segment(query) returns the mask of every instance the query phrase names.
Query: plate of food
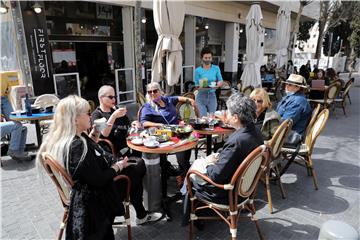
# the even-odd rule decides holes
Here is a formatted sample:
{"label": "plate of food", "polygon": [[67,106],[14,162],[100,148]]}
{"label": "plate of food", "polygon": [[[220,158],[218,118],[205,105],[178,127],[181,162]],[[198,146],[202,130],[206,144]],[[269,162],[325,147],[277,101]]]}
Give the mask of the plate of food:
{"label": "plate of food", "polygon": [[190,135],[193,131],[193,127],[189,125],[183,127],[182,126],[178,126],[175,130],[174,133],[175,131],[176,136],[182,139],[185,138],[189,137]]}
{"label": "plate of food", "polygon": [[160,143],[166,142],[170,140],[168,139],[170,139],[168,135],[164,134],[162,135],[156,136],[156,141],[158,141]]}

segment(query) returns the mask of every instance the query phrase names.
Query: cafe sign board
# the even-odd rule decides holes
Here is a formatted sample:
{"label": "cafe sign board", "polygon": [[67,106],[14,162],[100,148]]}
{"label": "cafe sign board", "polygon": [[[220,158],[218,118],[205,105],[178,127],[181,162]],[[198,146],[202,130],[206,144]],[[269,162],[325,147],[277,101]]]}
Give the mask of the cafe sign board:
{"label": "cafe sign board", "polygon": [[52,77],[52,69],[50,52],[49,39],[48,41],[46,22],[44,11],[44,6],[43,2],[37,2],[41,5],[42,9],[41,13],[37,14],[28,7],[28,3],[25,1],[21,2],[22,14],[24,24],[25,34],[29,58],[31,69],[31,73],[34,87],[34,91],[35,95],[40,95],[45,93],[54,92]]}

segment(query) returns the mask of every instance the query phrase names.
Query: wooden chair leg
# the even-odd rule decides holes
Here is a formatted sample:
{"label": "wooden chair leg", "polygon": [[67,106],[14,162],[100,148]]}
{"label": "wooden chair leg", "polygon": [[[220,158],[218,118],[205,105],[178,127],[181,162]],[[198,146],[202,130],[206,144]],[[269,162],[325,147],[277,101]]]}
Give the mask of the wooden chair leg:
{"label": "wooden chair leg", "polygon": [[313,182],[315,189],[316,190],[318,190],[318,184],[316,175],[315,170],[313,166],[313,164],[312,160],[310,156],[307,156],[307,159],[306,159],[308,163],[308,165],[310,169],[312,174]]}
{"label": "wooden chair leg", "polygon": [[237,215],[231,215],[230,213],[230,228],[231,238],[232,240],[236,240],[237,238]]}
{"label": "wooden chair leg", "polygon": [[251,213],[251,217],[252,221],[256,222],[255,223],[256,229],[258,233],[260,240],[263,240],[264,239],[262,234],[260,228],[258,221],[255,215],[256,211],[253,201],[249,204],[249,208]]}
{"label": "wooden chair leg", "polygon": [[61,240],[62,238],[62,237],[64,230],[66,226],[68,215],[68,209],[65,209],[61,224],[60,223],[60,228],[58,236],[58,238],[56,239]]}
{"label": "wooden chair leg", "polygon": [[343,111],[345,116],[347,116],[345,110],[345,101],[343,101],[342,104]]}
{"label": "wooden chair leg", "polygon": [[268,201],[269,212],[272,214],[273,213],[272,200],[270,188],[269,179],[269,170],[265,175],[265,182],[267,195]]}
{"label": "wooden chair leg", "polygon": [[189,226],[190,224],[189,238],[189,240],[192,240],[193,238],[193,233],[194,225],[193,220],[191,220]]}
{"label": "wooden chair leg", "polygon": [[282,198],[285,199],[286,197],[286,193],[281,180],[280,171],[278,166],[275,166],[275,174],[276,174],[278,178],[278,182],[280,187],[281,195],[282,193]]}
{"label": "wooden chair leg", "polygon": [[352,104],[351,101],[350,96],[351,95],[347,94],[348,99],[350,104]]}

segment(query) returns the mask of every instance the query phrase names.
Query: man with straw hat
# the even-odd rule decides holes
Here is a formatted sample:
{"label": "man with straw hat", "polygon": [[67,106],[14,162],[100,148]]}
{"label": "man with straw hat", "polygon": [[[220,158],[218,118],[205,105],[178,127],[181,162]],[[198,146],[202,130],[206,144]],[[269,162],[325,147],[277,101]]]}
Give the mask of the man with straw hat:
{"label": "man with straw hat", "polygon": [[290,74],[289,78],[285,82],[284,80],[286,96],[279,102],[277,107],[277,111],[281,118],[281,120],[292,119],[293,123],[292,129],[301,135],[303,135],[309,120],[311,116],[311,108],[304,94],[304,90],[308,87],[305,78],[300,75],[294,74]]}

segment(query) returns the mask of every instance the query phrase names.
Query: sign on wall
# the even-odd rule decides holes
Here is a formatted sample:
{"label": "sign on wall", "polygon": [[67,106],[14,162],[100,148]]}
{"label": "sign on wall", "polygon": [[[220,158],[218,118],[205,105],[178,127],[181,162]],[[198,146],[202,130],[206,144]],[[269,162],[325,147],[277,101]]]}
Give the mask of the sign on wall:
{"label": "sign on wall", "polygon": [[41,5],[42,9],[41,13],[37,14],[29,6],[28,2],[20,2],[21,4],[22,14],[25,32],[26,42],[28,52],[35,95],[40,95],[46,93],[54,93],[54,88],[52,78],[52,70],[50,54],[51,54],[50,49],[47,33],[46,21],[44,12],[45,10],[43,2],[39,1],[38,3]]}

